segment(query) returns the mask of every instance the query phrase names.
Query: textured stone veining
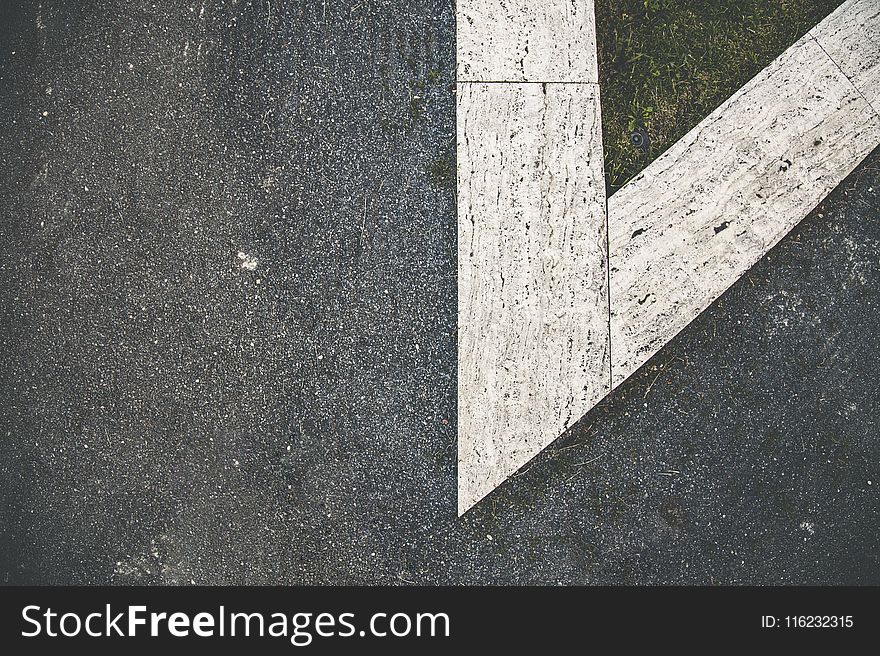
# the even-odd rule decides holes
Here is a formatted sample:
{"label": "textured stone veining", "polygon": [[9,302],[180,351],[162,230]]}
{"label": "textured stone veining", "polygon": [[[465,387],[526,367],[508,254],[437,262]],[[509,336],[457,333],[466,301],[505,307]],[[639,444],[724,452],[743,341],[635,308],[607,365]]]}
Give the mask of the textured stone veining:
{"label": "textured stone veining", "polygon": [[577,82],[598,83],[595,41],[596,28],[592,0],[460,0],[457,4],[457,41],[458,79],[464,81],[486,81]]}
{"label": "textured stone veining", "polygon": [[[814,208],[880,141],[880,119],[814,39],[806,36],[786,52],[636,178],[609,199],[610,287],[613,385],[621,383],[706,308]],[[859,63],[877,54],[870,41],[861,41],[868,53],[859,54],[853,43],[851,70],[859,69]],[[875,6],[875,1],[860,3]]]}
{"label": "textured stone veining", "polygon": [[812,35],[875,109],[880,111],[880,0],[848,0],[831,15],[811,32]]}
{"label": "textured stone veining", "polygon": [[464,512],[557,437],[609,391],[606,234],[599,95],[596,85],[514,84],[459,84],[458,124],[459,226],[458,244],[459,336],[459,512]]}

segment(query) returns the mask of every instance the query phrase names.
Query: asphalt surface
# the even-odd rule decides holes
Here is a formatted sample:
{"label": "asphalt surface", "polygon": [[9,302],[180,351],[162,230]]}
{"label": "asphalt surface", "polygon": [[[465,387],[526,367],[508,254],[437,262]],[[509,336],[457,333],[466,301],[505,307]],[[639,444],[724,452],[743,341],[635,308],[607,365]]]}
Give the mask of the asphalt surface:
{"label": "asphalt surface", "polygon": [[460,520],[455,513],[455,335],[454,12],[452,3],[433,0],[343,2],[117,2],[3,4],[0,10],[0,319],[3,335],[0,362],[0,580],[9,583],[880,583],[880,444],[877,433],[880,151],[876,151],[821,207],[639,373],[524,470]]}

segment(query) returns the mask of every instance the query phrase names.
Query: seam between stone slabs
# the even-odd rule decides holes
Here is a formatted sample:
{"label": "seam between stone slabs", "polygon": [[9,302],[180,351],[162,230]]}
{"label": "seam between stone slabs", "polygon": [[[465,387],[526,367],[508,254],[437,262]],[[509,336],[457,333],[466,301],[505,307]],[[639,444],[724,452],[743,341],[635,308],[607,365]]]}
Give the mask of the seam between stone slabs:
{"label": "seam between stone slabs", "polygon": [[813,40],[816,44],[834,65],[857,93],[862,97],[870,109],[880,118],[880,111],[868,98],[860,87],[844,69],[841,65],[826,49],[811,31],[807,36]]}
{"label": "seam between stone slabs", "polygon": [[822,22],[811,29],[809,33],[865,98],[874,110],[880,112],[880,4],[875,0],[846,0]]}

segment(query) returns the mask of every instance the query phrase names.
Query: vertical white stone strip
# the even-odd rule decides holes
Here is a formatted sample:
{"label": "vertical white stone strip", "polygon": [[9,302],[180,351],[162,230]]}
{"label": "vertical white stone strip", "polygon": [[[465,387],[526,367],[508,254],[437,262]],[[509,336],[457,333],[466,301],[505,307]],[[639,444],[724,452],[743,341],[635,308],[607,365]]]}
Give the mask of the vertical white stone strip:
{"label": "vertical white stone strip", "polygon": [[460,85],[458,126],[459,296],[459,508],[462,513],[533,457],[605,395],[609,389],[605,208],[598,93],[594,85],[474,84]]}
{"label": "vertical white stone strip", "polygon": [[457,0],[457,52],[459,81],[497,82],[568,82],[597,83],[596,32],[593,0]]}
{"label": "vertical white stone strip", "polygon": [[552,0],[543,4],[521,0],[460,0],[458,4],[458,346],[458,442],[459,514],[467,510],[561,434],[610,391],[609,333],[607,295],[607,242],[599,91],[596,83],[595,30],[592,0]]}

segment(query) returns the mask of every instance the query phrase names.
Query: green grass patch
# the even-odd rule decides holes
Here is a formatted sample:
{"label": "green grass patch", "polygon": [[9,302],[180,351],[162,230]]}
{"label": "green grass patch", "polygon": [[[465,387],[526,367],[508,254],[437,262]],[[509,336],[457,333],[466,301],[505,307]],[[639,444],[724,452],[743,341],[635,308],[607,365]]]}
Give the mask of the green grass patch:
{"label": "green grass patch", "polygon": [[[842,0],[596,0],[599,59],[607,185],[612,192],[636,175],[839,5]],[[632,144],[632,133],[641,128],[648,134],[650,148],[640,150]]]}

